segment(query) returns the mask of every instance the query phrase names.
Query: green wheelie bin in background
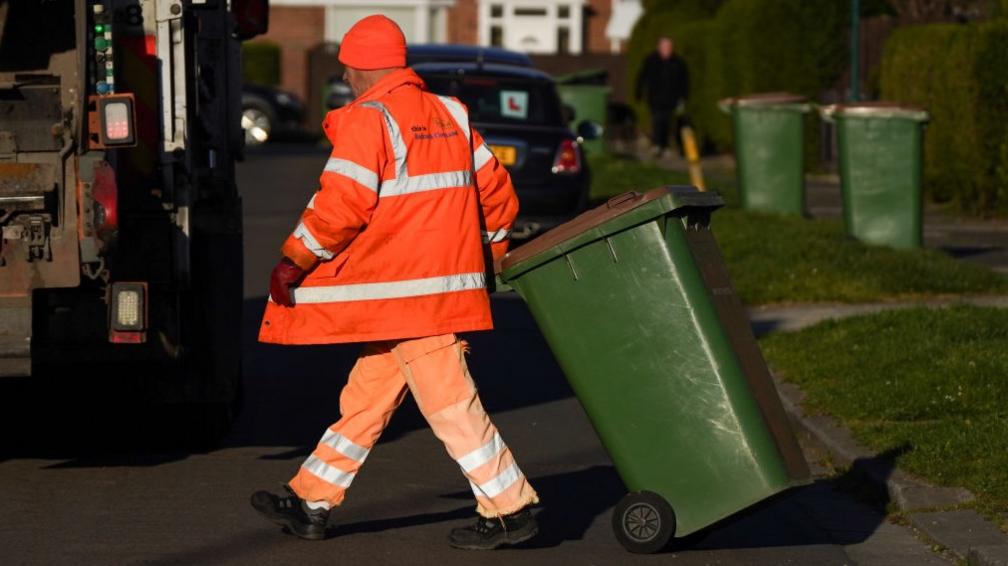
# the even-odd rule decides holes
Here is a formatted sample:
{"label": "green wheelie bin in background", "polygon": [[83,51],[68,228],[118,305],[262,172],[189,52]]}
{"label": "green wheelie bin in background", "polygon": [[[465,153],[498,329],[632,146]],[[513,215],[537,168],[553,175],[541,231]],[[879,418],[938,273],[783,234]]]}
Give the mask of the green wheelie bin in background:
{"label": "green wheelie bin in background", "polygon": [[574,110],[574,115],[568,126],[584,138],[581,143],[587,154],[599,154],[605,151],[605,143],[600,135],[584,136],[583,132],[587,126],[581,126],[586,122],[595,124],[599,131],[607,125],[607,110],[611,88],[608,83],[608,73],[603,69],[591,69],[555,78],[557,92],[563,104],[570,106]]}
{"label": "green wheelie bin in background", "polygon": [[922,188],[923,130],[928,118],[927,111],[885,102],[832,105],[821,109],[822,118],[836,125],[839,166],[842,190],[844,220],[847,232],[863,242],[903,249],[920,247],[922,242]]}
{"label": "green wheelie bin in background", "polygon": [[719,108],[732,116],[737,172],[740,196],[744,208],[774,213],[801,215],[805,213],[804,158],[804,116],[812,109],[804,97],[783,93],[766,93],[726,99],[719,102]]}
{"label": "green wheelie bin in background", "polygon": [[743,308],[733,288],[709,226],[711,213],[723,204],[719,196],[689,187],[666,187],[641,194],[627,192],[509,253],[502,261],[500,278],[523,297],[630,493],[615,507],[612,527],[623,546],[632,552],[656,552],[675,538],[685,537],[808,478],[809,472]]}

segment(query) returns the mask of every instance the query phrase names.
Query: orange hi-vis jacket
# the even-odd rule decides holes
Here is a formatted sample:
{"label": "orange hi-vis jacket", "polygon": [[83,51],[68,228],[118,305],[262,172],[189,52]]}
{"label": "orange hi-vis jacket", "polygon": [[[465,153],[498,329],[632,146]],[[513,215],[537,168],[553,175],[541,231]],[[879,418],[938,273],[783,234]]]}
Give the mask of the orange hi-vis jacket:
{"label": "orange hi-vis jacket", "polygon": [[466,108],[456,99],[427,93],[421,78],[408,68],[388,74],[351,104],[327,114],[323,127],[334,148],[320,179],[320,189],[313,196],[292,235],[284,242],[282,253],[310,273],[293,291],[294,307],[284,307],[269,300],[260,330],[259,341],[284,344],[315,344],[403,339],[492,328],[483,244],[488,242],[495,258],[504,254],[519,205],[509,176],[469,123]]}

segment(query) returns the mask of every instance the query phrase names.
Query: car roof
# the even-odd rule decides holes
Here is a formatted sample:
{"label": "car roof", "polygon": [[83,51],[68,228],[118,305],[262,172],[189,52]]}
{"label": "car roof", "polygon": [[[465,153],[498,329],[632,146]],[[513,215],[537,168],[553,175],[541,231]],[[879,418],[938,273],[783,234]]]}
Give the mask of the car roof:
{"label": "car roof", "polygon": [[553,82],[552,76],[540,70],[528,67],[497,64],[482,64],[467,62],[429,62],[416,64],[411,67],[420,75],[429,74],[455,74],[485,76],[515,78],[521,78],[531,80]]}
{"label": "car roof", "polygon": [[528,67],[532,67],[532,61],[526,54],[495,47],[488,47],[469,45],[445,44],[416,44],[407,46],[407,58],[409,64],[432,62],[446,62],[450,61],[465,62],[500,63]]}

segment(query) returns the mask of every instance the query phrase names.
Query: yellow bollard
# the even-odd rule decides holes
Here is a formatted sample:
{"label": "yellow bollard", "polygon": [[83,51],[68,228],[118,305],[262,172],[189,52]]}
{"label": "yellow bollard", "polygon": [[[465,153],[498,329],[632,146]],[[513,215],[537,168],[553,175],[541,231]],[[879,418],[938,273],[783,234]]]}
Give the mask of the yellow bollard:
{"label": "yellow bollard", "polygon": [[701,191],[706,191],[695,134],[691,126],[685,126],[681,128],[681,137],[684,150],[689,166],[689,172],[691,183]]}

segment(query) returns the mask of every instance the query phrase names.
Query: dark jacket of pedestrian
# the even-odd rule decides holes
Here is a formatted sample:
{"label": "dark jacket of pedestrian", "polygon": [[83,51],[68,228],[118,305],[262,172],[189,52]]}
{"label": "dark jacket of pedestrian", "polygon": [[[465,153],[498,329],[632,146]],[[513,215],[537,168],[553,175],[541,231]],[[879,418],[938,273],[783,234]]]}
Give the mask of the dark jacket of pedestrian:
{"label": "dark jacket of pedestrian", "polygon": [[662,58],[657,52],[653,52],[646,58],[642,67],[637,76],[636,87],[635,91],[637,100],[641,100],[646,93],[646,101],[651,109],[675,109],[681,101],[685,101],[689,93],[689,78],[686,63],[677,54],[673,54],[668,58]]}

